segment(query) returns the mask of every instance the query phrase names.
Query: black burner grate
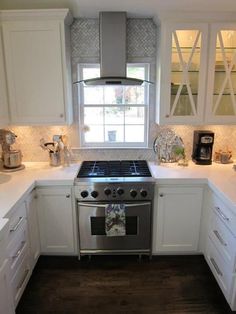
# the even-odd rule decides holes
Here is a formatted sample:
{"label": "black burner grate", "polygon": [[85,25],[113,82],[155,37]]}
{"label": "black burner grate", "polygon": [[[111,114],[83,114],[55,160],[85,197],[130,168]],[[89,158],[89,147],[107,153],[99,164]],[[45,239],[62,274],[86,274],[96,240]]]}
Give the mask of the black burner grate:
{"label": "black burner grate", "polygon": [[131,161],[127,160],[123,160],[119,161],[115,160],[113,161],[84,161],[81,166],[80,170],[77,177],[79,178],[96,177],[152,177],[150,172],[146,160],[133,160]]}

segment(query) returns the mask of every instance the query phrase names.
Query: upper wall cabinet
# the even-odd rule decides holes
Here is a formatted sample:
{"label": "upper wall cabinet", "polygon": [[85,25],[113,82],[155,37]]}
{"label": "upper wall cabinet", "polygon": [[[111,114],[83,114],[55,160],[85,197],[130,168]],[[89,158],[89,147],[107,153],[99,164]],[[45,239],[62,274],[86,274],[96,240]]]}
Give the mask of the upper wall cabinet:
{"label": "upper wall cabinet", "polygon": [[1,23],[0,25],[0,127],[3,127],[7,125],[9,121],[8,112],[7,94],[6,85],[5,69],[4,65],[3,52],[2,40],[1,31]]}
{"label": "upper wall cabinet", "polygon": [[223,124],[221,123],[236,124],[236,25],[227,23],[221,24],[211,24],[211,34],[209,54],[208,82],[207,95],[206,120],[208,123]]}
{"label": "upper wall cabinet", "polygon": [[157,123],[164,124],[192,124],[202,122],[203,118],[206,77],[207,55],[207,44],[208,28],[206,23],[169,23],[163,22],[161,25],[161,35],[158,59],[158,80],[157,103],[158,101]]}
{"label": "upper wall cabinet", "polygon": [[70,61],[69,25],[72,23],[72,17],[67,9],[51,10],[31,10],[1,11],[2,28],[5,59],[11,123],[21,125],[50,124],[58,125],[63,124],[70,124],[72,121],[72,99]]}

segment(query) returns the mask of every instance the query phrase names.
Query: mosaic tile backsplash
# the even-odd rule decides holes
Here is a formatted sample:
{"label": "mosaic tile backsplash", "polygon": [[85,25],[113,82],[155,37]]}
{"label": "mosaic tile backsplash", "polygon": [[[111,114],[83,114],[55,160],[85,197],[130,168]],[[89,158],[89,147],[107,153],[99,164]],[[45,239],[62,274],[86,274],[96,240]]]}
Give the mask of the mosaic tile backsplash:
{"label": "mosaic tile backsplash", "polygon": [[[73,148],[73,160],[76,161],[88,160],[121,159],[145,159],[154,162],[156,157],[151,147],[148,149],[77,149],[79,143],[77,126],[74,125],[70,127],[53,126],[55,127],[11,127],[11,130],[17,134],[17,141],[14,147],[21,149],[23,154],[23,161],[48,161],[48,155],[47,151],[43,151],[39,145],[40,138],[44,137],[46,141],[51,141],[54,134],[68,134],[70,146]],[[190,126],[173,126],[169,127],[181,137],[184,143],[187,157],[191,159],[193,135],[193,131],[197,129],[210,130],[215,133],[214,151],[221,149],[223,150],[230,149],[233,151],[233,159],[236,159],[236,126],[206,126],[202,127]],[[153,142],[158,133],[163,128],[156,125],[151,132],[151,138],[150,142]]]}

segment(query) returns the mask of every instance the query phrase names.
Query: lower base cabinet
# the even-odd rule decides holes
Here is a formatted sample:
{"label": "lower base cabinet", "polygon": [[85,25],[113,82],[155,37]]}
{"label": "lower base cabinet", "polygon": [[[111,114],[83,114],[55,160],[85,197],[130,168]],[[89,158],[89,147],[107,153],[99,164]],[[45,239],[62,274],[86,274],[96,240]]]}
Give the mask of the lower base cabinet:
{"label": "lower base cabinet", "polygon": [[14,312],[14,308],[13,304],[12,295],[10,287],[9,278],[9,262],[6,258],[5,260],[0,267],[0,313],[3,314],[13,314]]}
{"label": "lower base cabinet", "polygon": [[40,243],[39,230],[37,212],[37,204],[36,193],[34,189],[28,196],[25,202],[26,202],[27,216],[28,223],[29,239],[29,247],[30,257],[31,269],[33,270],[40,255],[41,248],[40,247]]}
{"label": "lower base cabinet", "polygon": [[9,232],[6,240],[7,242],[6,253],[7,251],[7,257],[9,261],[9,278],[11,295],[13,300],[14,307],[16,308],[19,301],[23,293],[31,274],[30,258],[29,251],[28,223],[27,216],[26,204],[23,199],[19,204],[15,205],[11,212],[6,216],[9,220]]}
{"label": "lower base cabinet", "polygon": [[228,302],[229,302],[232,294],[234,282],[234,275],[223,258],[214,245],[211,239],[209,238],[207,242],[207,254],[206,252],[205,258],[208,264],[218,283],[224,295]]}
{"label": "lower base cabinet", "polygon": [[155,193],[153,227],[153,254],[171,254],[198,253],[198,243],[199,239],[202,204],[203,187],[179,187],[177,186],[159,187],[157,185]]}
{"label": "lower base cabinet", "polygon": [[230,206],[226,205],[215,193],[210,191],[208,194],[208,205],[210,213],[210,217],[208,225],[206,240],[207,245],[204,254],[207,262],[222,291],[232,310],[236,311],[236,216],[234,210],[231,210]]}
{"label": "lower base cabinet", "polygon": [[18,268],[11,281],[11,286],[14,304],[15,308],[16,308],[24,291],[27,284],[29,280],[31,275],[31,271],[30,260],[28,253],[23,257],[23,258]]}
{"label": "lower base cabinet", "polygon": [[41,254],[52,255],[76,255],[76,250],[74,229],[75,213],[73,204],[72,191],[71,187],[48,187],[46,188],[37,188],[36,194],[37,196],[37,207],[39,227],[41,250]]}
{"label": "lower base cabinet", "polygon": [[7,252],[6,248],[7,244],[7,240],[9,232],[9,223],[6,219],[3,226],[3,223],[1,227],[0,242],[0,314],[12,314],[14,313],[14,309],[12,293],[10,282],[10,263],[8,258],[7,257]]}
{"label": "lower base cabinet", "polygon": [[28,282],[40,254],[53,255],[76,255],[77,249],[76,235],[74,231],[76,228],[75,203],[73,195],[73,187],[69,186],[58,186],[56,187],[44,187],[31,191],[21,203],[14,208],[7,217],[9,221],[2,231],[0,241],[0,314],[13,314]]}

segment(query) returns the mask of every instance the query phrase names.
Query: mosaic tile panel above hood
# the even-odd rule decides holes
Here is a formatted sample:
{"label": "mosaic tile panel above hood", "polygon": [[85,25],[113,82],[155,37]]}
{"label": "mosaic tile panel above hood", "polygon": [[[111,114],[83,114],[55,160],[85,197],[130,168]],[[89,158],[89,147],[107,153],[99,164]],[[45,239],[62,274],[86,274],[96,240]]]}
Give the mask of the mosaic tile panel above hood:
{"label": "mosaic tile panel above hood", "polygon": [[[152,19],[148,18],[144,19],[138,18],[127,18],[127,59],[129,60],[133,58],[142,58],[146,57],[151,58],[156,58],[156,26]],[[72,58],[88,59],[92,58],[99,59],[99,19],[89,19],[83,18],[81,19],[75,19],[71,27],[71,39],[72,53],[71,51]]]}

